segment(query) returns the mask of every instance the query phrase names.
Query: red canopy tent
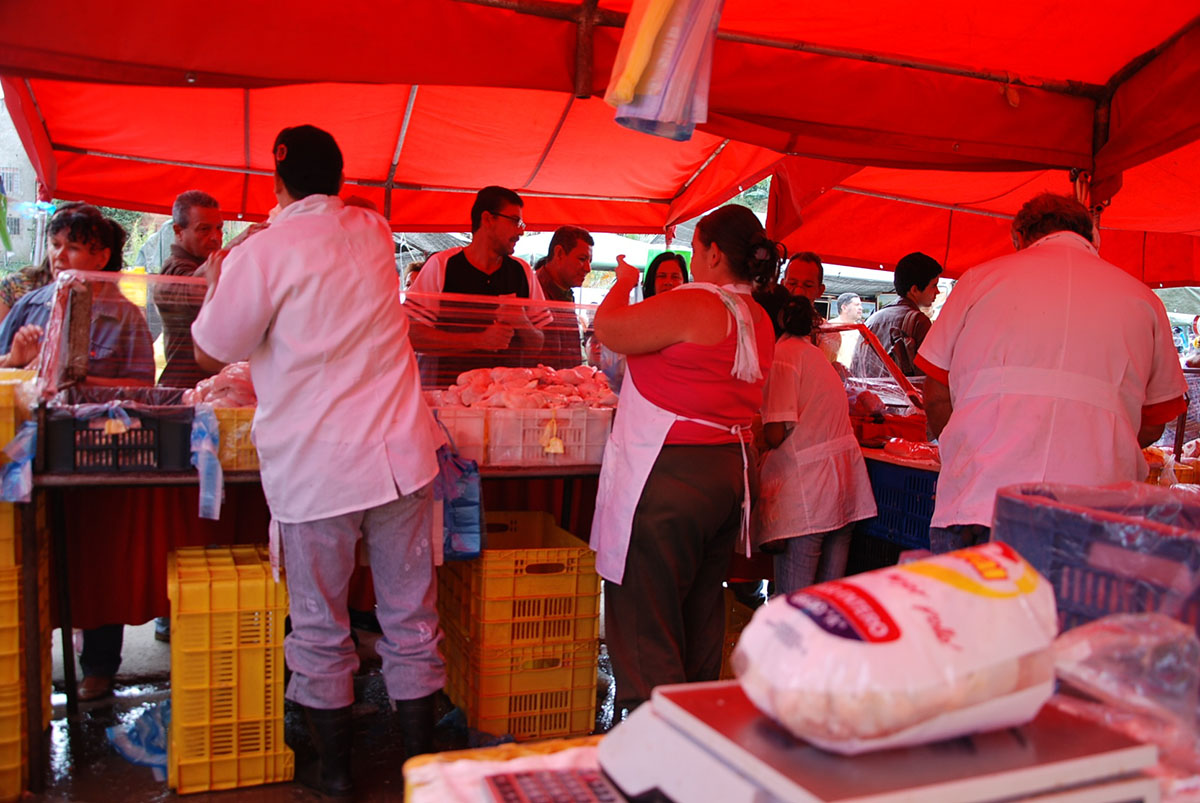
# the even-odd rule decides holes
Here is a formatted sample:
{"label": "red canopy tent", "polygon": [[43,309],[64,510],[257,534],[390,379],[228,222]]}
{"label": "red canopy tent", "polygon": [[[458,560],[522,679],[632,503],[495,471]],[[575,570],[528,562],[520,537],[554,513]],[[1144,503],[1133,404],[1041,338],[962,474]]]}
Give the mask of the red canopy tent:
{"label": "red canopy tent", "polygon": [[160,4],[130,0],[118,16],[95,4],[72,9],[68,25],[54,5],[5,1],[0,53],[5,99],[48,192],[161,211],[180,190],[197,185],[215,192],[225,209],[257,218],[270,208],[268,144],[280,126],[308,120],[334,131],[347,153],[347,177],[401,229],[463,229],[472,191],[489,182],[511,185],[528,197],[527,216],[539,228],[571,221],[597,229],[649,231],[689,218],[772,172],[782,176],[771,222],[777,234],[793,233],[798,215],[806,225],[790,240],[858,261],[894,262],[903,238],[925,230],[931,239],[913,247],[944,254],[954,271],[1008,243],[1003,221],[928,206],[894,205],[893,197],[1004,214],[1038,181],[1067,188],[1066,178],[1013,178],[983,193],[987,175],[962,183],[946,170],[1032,174],[1076,168],[1093,174],[1093,199],[1113,201],[1105,215],[1136,234],[1106,233],[1105,242],[1140,260],[1134,269],[1149,282],[1184,283],[1195,280],[1199,206],[1160,193],[1152,167],[1170,158],[1197,175],[1191,144],[1200,134],[1200,27],[1194,2],[1164,1],[1150,13],[1118,1],[1067,4],[1011,3],[1002,10],[947,0],[908,4],[863,0],[833,4],[726,0],[715,50],[709,120],[689,143],[675,143],[621,130],[599,99],[609,77],[630,0],[472,0],[409,0],[403,4],[295,2],[287,7],[211,0],[201,16],[165,15]]}

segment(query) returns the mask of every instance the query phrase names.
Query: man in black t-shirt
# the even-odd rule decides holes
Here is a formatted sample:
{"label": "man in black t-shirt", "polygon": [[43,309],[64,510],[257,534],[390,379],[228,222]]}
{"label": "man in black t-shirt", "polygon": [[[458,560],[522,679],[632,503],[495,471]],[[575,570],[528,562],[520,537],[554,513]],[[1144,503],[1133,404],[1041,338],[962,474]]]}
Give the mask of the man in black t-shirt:
{"label": "man in black t-shirt", "polygon": [[[474,368],[535,363],[544,341],[541,329],[548,321],[547,313],[524,304],[459,299],[451,313],[448,305],[432,304],[426,299],[408,297],[406,305],[413,319],[411,338],[420,358],[423,384],[452,385],[460,372]],[[525,226],[522,216],[523,201],[513,190],[491,185],[479,191],[471,209],[472,241],[466,246],[436,253],[427,260],[408,292],[416,294],[451,293],[498,298],[544,300],[542,289],[528,264],[512,255]]]}

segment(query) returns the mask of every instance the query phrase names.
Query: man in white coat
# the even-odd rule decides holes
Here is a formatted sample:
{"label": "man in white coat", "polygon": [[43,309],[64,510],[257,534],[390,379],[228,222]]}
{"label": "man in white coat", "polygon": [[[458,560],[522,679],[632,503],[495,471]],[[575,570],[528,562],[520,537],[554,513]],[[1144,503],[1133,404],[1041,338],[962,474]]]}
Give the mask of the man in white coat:
{"label": "man in white coat", "polygon": [[1014,483],[1053,482],[1098,485],[1146,478],[1147,466],[1140,449],[1160,438],[1164,425],[1186,409],[1185,385],[1163,304],[1145,284],[1099,257],[1092,218],[1085,207],[1073,198],[1044,193],[1025,204],[1012,222],[1012,236],[1018,253],[990,261],[967,272],[957,283],[920,348],[915,364],[926,373],[925,395],[929,429],[939,439],[942,461],[931,531],[932,551],[943,552],[988,540],[997,489]]}
{"label": "man in white coat", "polygon": [[342,182],[342,155],[332,135],[309,125],[281,130],[274,145],[275,191],[281,210],[269,227],[230,251],[227,260],[216,254],[207,263],[208,294],[192,330],[197,362],[212,371],[226,363],[248,359],[258,399],[253,432],[260,459],[262,484],[273,518],[272,550],[282,547],[289,589],[292,630],[284,644],[292,673],[286,696],[303,707],[319,761],[297,763],[297,778],[330,796],[350,796],[351,712],[357,656],[350,634],[347,594],[359,539],[369,555],[383,636],[379,645],[387,691],[398,709],[406,756],[431,749],[434,695],[444,684],[430,536],[433,510],[431,483],[437,473],[435,424],[421,394],[407,318],[398,300],[399,286],[388,223],[374,211],[344,204],[337,196]]}

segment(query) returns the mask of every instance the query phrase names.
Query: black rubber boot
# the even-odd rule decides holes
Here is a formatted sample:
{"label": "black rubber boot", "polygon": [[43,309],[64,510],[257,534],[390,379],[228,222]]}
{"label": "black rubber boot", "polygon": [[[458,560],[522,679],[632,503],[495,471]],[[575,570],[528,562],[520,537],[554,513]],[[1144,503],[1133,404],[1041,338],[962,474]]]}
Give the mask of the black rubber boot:
{"label": "black rubber boot", "polygon": [[411,700],[394,700],[397,721],[400,727],[402,743],[406,759],[423,754],[433,752],[433,737],[435,722],[435,701],[438,693],[435,692],[424,697]]}
{"label": "black rubber boot", "polygon": [[301,706],[316,755],[316,761],[302,766],[297,765],[296,780],[328,797],[344,799],[349,799],[352,794],[351,765],[352,735],[352,706],[338,709],[320,709]]}

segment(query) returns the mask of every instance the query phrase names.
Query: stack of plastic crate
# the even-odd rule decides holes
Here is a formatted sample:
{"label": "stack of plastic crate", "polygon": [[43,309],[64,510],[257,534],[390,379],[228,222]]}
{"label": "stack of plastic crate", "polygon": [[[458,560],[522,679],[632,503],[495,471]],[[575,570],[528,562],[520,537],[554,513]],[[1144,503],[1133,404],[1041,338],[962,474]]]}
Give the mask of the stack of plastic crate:
{"label": "stack of plastic crate", "polygon": [[[38,596],[40,631],[37,642],[42,659],[41,683],[45,695],[42,706],[42,728],[48,727],[50,719],[51,663],[51,636],[49,616],[49,561],[48,538],[39,538],[41,547],[36,555],[24,556],[21,549],[19,510],[13,503],[0,503],[0,800],[17,800],[26,784],[28,746],[24,737],[26,717],[25,670],[25,646],[27,642],[23,617],[23,565],[26,560],[36,561],[38,568]],[[10,442],[27,416],[24,405],[20,403],[22,384],[33,377],[33,372],[2,369],[0,373],[0,448]],[[44,521],[44,507],[38,511],[39,527]]]}
{"label": "stack of plastic crate", "polygon": [[487,547],[478,560],[448,563],[439,569],[439,610],[445,635],[444,650],[447,666],[447,694],[466,713],[468,726],[487,733],[512,736],[518,740],[584,735],[594,727],[598,650],[599,584],[593,553],[583,541],[555,525],[551,515],[539,512],[487,513]]}
{"label": "stack of plastic crate", "polygon": [[168,784],[180,793],[227,789],[291,780],[295,758],[283,739],[284,660],[283,655],[284,622],[288,603],[285,583],[275,583],[265,546],[236,546],[220,548],[181,548],[168,557],[168,595],[171,602],[171,675],[172,711],[168,756]]}

